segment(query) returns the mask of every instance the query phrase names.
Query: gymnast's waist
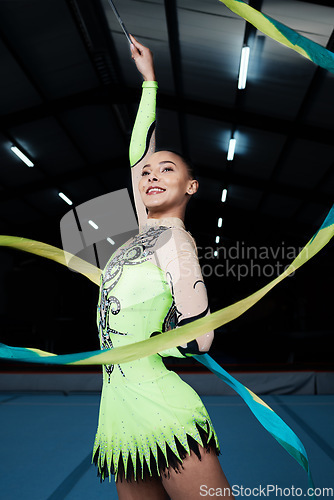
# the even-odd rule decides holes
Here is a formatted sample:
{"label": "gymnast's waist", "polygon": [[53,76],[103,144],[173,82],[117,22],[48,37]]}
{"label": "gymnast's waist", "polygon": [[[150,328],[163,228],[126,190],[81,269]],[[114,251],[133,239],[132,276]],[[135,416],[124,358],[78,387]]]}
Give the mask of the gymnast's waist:
{"label": "gymnast's waist", "polygon": [[154,354],[154,355],[128,362],[112,366],[112,373],[108,376],[108,370],[110,374],[110,365],[106,371],[104,368],[104,382],[108,382],[108,384],[116,384],[129,382],[134,383],[147,381],[155,379],[170,373],[170,372],[165,366],[162,359],[158,354]]}

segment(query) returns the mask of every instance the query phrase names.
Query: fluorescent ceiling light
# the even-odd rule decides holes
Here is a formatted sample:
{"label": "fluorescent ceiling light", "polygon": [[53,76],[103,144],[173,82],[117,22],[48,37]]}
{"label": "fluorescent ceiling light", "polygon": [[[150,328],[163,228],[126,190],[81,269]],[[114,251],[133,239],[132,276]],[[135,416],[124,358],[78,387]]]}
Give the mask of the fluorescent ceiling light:
{"label": "fluorescent ceiling light", "polygon": [[235,150],[236,144],[236,139],[232,138],[229,142],[229,146],[227,155],[227,159],[228,161],[232,161],[234,157]]}
{"label": "fluorescent ceiling light", "polygon": [[216,236],[216,241],[215,239],[216,244],[218,244],[220,240],[220,237],[218,236]]}
{"label": "fluorescent ceiling light", "polygon": [[22,153],[17,147],[13,146],[14,147],[11,147],[12,152],[18,156],[28,167],[33,167],[34,165],[27,157],[27,156]]}
{"label": "fluorescent ceiling light", "polygon": [[218,221],[218,227],[221,227],[222,225],[222,218],[219,218]]}
{"label": "fluorescent ceiling light", "polygon": [[115,245],[114,239],[113,241],[109,236],[107,239],[107,241],[113,245]]}
{"label": "fluorescent ceiling light", "polygon": [[227,197],[227,189],[223,189],[221,199],[222,202],[225,202]]}
{"label": "fluorescent ceiling light", "polygon": [[91,220],[88,221],[88,222],[94,229],[98,229],[98,226]]}
{"label": "fluorescent ceiling light", "polygon": [[58,194],[60,198],[62,198],[67,204],[72,205],[73,203],[64,193],[60,192]]}
{"label": "fluorescent ceiling light", "polygon": [[242,49],[241,53],[241,57],[239,73],[238,88],[239,90],[245,89],[246,85],[248,66],[249,61],[250,49],[248,46],[244,46]]}
{"label": "fluorescent ceiling light", "polygon": [[216,251],[218,250],[214,251],[214,256],[217,257],[218,255],[218,251]]}

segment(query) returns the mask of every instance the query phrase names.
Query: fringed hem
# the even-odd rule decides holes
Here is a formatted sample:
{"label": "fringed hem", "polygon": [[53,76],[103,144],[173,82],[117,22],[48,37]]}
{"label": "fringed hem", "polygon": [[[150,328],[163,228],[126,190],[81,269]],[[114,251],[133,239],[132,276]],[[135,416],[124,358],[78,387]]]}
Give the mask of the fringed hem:
{"label": "fringed hem", "polygon": [[[158,462],[154,456],[152,450],[150,450],[150,462],[149,467],[144,456],[142,468],[138,450],[136,454],[136,468],[134,469],[130,451],[128,457],[126,471],[124,465],[122,451],[119,456],[117,472],[112,459],[110,470],[109,470],[105,456],[103,465],[99,463],[99,446],[93,456],[93,462],[98,468],[97,475],[100,479],[101,483],[107,478],[111,479],[110,474],[115,476],[115,481],[126,479],[127,483],[134,480],[145,479],[150,477],[159,478],[163,475],[165,477],[169,477],[170,473],[168,469],[169,467],[173,468],[179,474],[183,468],[182,462],[189,453],[180,442],[176,436],[174,436],[176,446],[180,459],[176,455],[171,449],[167,442],[166,446],[167,462],[164,454],[157,444],[157,452]],[[208,453],[212,450],[216,455],[220,455],[220,449],[214,433],[208,421],[206,423],[207,428],[206,432],[197,422],[196,426],[203,443],[203,447]],[[189,447],[189,451],[192,450],[200,461],[201,459],[199,444],[193,437],[186,434]]]}

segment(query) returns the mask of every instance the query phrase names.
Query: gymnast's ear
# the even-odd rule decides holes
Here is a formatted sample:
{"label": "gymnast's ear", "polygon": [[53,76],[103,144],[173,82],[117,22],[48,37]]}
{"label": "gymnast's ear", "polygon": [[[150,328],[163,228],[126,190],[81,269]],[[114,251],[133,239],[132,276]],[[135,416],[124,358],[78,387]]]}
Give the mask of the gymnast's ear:
{"label": "gymnast's ear", "polygon": [[188,187],[186,193],[190,195],[192,195],[196,193],[198,189],[199,185],[198,181],[195,179],[191,179],[190,181],[189,179]]}

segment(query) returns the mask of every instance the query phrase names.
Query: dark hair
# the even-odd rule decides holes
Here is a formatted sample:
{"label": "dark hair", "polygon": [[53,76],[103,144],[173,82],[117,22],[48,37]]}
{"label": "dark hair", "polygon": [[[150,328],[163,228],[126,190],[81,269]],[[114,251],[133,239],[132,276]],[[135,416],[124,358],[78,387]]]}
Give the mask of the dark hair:
{"label": "dark hair", "polygon": [[190,158],[175,150],[167,149],[160,149],[162,150],[157,150],[157,152],[164,151],[172,153],[180,157],[185,164],[187,168],[188,174],[191,179],[196,179],[196,172],[195,167],[193,163],[190,159]]}

